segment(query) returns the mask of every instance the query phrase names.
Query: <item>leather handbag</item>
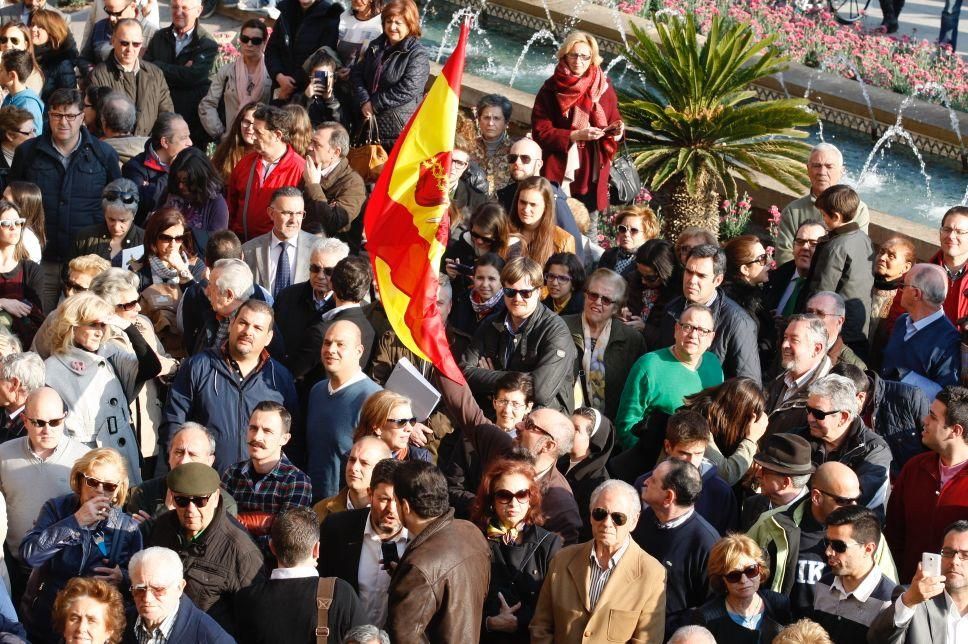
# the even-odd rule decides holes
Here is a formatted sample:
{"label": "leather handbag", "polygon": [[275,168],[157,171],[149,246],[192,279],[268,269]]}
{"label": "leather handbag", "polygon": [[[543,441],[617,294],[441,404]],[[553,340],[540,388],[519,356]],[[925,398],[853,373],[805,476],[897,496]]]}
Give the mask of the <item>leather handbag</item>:
{"label": "leather handbag", "polygon": [[627,206],[633,204],[641,189],[641,181],[639,175],[626,146],[623,144],[622,154],[613,158],[609,173],[609,196],[610,204],[614,206]]}
{"label": "leather handbag", "polygon": [[388,159],[388,154],[381,144],[378,126],[375,117],[371,116],[367,121],[361,143],[348,151],[347,160],[350,166],[363,178],[366,183],[375,183]]}

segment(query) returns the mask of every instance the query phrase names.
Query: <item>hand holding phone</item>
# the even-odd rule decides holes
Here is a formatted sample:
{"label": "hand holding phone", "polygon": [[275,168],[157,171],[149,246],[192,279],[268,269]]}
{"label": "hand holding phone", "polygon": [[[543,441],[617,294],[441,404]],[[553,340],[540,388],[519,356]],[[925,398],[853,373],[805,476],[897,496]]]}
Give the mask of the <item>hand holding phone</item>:
{"label": "hand holding phone", "polygon": [[922,553],[922,572],[925,577],[937,577],[941,576],[941,557],[939,554],[929,553]]}
{"label": "hand holding phone", "polygon": [[396,545],[394,542],[381,542],[381,546],[382,558],[381,567],[385,570],[392,573],[390,565],[399,563],[399,557]]}

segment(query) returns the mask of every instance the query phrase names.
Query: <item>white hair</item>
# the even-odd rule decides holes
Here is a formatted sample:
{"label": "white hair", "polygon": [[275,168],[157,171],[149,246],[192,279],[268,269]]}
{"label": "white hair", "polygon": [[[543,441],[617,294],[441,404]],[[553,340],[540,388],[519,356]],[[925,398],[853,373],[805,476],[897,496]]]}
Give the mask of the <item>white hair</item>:
{"label": "white hair", "polygon": [[833,309],[832,314],[840,316],[845,316],[846,312],[846,303],[844,297],[838,293],[831,291],[820,291],[810,297],[807,304],[819,298],[825,298],[831,300],[833,303]]}
{"label": "white hair", "polygon": [[840,166],[844,165],[842,152],[835,146],[826,142],[820,142],[811,149],[811,158],[815,152],[824,152],[829,153],[836,158]]}
{"label": "white hair", "polygon": [[859,402],[856,396],[856,388],[854,382],[846,377],[833,374],[828,374],[813,383],[808,390],[808,395],[822,397],[828,400],[834,409],[848,412],[851,418],[855,417],[859,411]]}
{"label": "white hair", "polygon": [[219,271],[219,277],[213,281],[220,294],[224,295],[227,291],[231,291],[237,300],[248,300],[254,292],[254,280],[251,268],[242,259],[232,258],[224,258],[216,261],[212,268]]}
{"label": "white hair", "polygon": [[311,244],[309,256],[319,253],[333,255],[337,258],[337,261],[344,259],[349,255],[350,249],[346,243],[336,238],[318,238]]}
{"label": "white hair", "polygon": [[641,510],[641,505],[640,496],[633,486],[624,481],[616,479],[609,479],[595,488],[590,497],[590,509],[594,509],[597,501],[606,491],[613,490],[625,497],[626,507],[629,511],[630,519],[639,515]]}
{"label": "white hair", "polygon": [[16,379],[28,394],[34,390],[44,386],[46,374],[44,362],[37,353],[31,352],[9,354],[0,360],[0,380],[11,380]]}
{"label": "white hair", "polygon": [[135,569],[153,564],[159,569],[163,571],[164,578],[169,579],[173,582],[183,579],[183,565],[181,559],[177,553],[168,548],[155,546],[144,549],[132,555],[128,567],[129,575],[133,576]]}
{"label": "white hair", "polygon": [[112,267],[101,273],[92,279],[89,290],[103,299],[113,306],[122,303],[120,295],[122,291],[133,290],[137,294],[140,284],[138,275],[132,271],[120,268]]}
{"label": "white hair", "polygon": [[914,265],[909,272],[911,285],[920,289],[924,300],[936,307],[941,307],[946,298],[948,287],[947,277],[942,267],[932,264],[920,263]]}
{"label": "white hair", "polygon": [[712,633],[705,627],[698,625],[689,625],[678,628],[668,642],[668,644],[716,644],[716,640]]}

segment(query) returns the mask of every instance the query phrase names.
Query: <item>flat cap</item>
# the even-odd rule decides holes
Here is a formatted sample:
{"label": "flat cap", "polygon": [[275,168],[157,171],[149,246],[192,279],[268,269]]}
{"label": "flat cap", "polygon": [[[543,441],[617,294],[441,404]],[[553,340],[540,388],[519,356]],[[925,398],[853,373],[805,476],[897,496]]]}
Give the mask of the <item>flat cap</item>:
{"label": "flat cap", "polygon": [[217,472],[210,466],[202,463],[190,462],[181,465],[170,471],[166,478],[168,488],[174,493],[196,496],[206,496],[212,494],[219,488],[220,478]]}

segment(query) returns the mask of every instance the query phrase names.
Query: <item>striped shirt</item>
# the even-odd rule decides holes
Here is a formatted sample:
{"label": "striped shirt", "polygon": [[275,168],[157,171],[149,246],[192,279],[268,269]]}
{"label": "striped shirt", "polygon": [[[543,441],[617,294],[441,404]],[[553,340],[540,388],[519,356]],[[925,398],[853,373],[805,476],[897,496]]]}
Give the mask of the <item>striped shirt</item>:
{"label": "striped shirt", "polygon": [[590,557],[590,563],[589,602],[590,608],[593,612],[597,603],[609,579],[611,574],[627,550],[631,540],[627,537],[625,542],[606,563],[608,567],[602,567],[598,560],[593,542]]}
{"label": "striped shirt", "polygon": [[150,631],[147,630],[141,617],[138,617],[135,626],[135,635],[139,644],[167,644],[169,640],[178,612],[177,608],[162,621],[160,625]]}

